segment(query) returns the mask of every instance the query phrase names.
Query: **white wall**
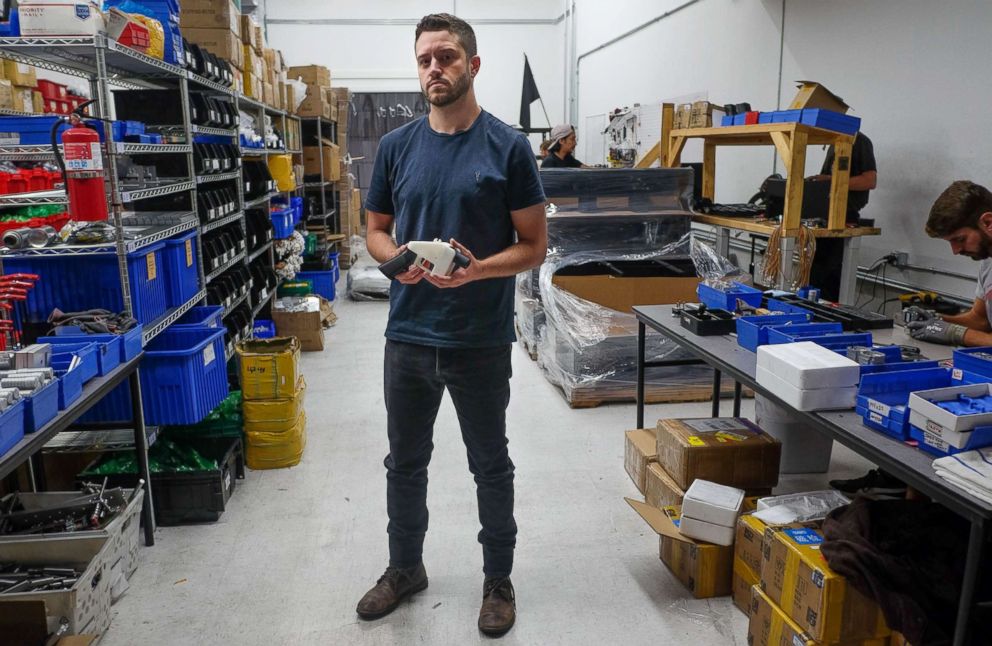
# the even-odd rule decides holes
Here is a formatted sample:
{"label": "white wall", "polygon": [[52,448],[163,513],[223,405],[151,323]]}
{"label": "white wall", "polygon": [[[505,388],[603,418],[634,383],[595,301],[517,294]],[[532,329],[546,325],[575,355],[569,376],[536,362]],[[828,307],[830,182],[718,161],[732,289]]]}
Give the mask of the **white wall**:
{"label": "white wall", "polygon": [[[354,91],[419,91],[419,86],[413,52],[415,22],[428,13],[451,12],[474,24],[482,66],[474,83],[481,106],[505,122],[515,125],[519,120],[524,53],[528,56],[533,73],[553,125],[564,119],[563,43],[564,23],[558,19],[563,11],[563,0],[513,0],[496,3],[474,0],[440,3],[421,0],[379,0],[362,2],[295,0],[291,2],[268,2],[266,13],[269,46],[282,50],[290,65],[316,63],[331,68],[333,85],[348,87]],[[539,103],[532,107],[532,126],[543,126],[545,121]],[[347,24],[321,24],[320,20],[353,21]],[[299,20],[304,22],[284,25],[280,20]],[[537,20],[552,24],[518,24]]]}
{"label": "white wall", "polygon": [[[922,228],[932,201],[952,180],[966,178],[992,185],[992,128],[986,127],[987,107],[992,101],[986,35],[992,23],[992,3],[979,0],[871,0],[700,0],[618,43],[583,58],[579,66],[578,122],[580,139],[590,135],[583,130],[587,118],[619,106],[699,95],[719,103],[748,101],[757,109],[775,109],[779,91],[783,105],[792,100],[794,79],[818,79],[848,101],[874,143],[879,170],[879,185],[862,215],[875,218],[884,231],[881,237],[863,239],[862,265],[892,250],[908,251],[910,264],[975,275],[974,261],[952,257],[945,242],[928,239]],[[615,0],[577,0],[575,36],[578,56],[680,5],[685,1]],[[717,200],[745,201],[773,167],[773,155],[767,148],[718,150]],[[916,271],[887,273],[909,283],[971,297],[973,281]],[[820,150],[810,152],[806,173],[816,172],[824,154]],[[699,161],[701,147],[687,146],[684,161]],[[779,84],[779,53],[783,58]]]}

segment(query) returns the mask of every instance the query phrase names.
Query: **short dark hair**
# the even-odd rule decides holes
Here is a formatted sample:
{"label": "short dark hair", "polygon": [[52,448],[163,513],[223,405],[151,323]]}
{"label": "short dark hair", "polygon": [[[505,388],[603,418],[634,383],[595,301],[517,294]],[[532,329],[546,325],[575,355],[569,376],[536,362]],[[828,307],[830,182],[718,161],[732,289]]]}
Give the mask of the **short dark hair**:
{"label": "short dark hair", "polygon": [[926,233],[932,237],[944,237],[963,227],[977,228],[981,214],[992,211],[992,192],[983,186],[967,180],[959,180],[952,183],[936,200],[931,208],[926,225]]}
{"label": "short dark hair", "polygon": [[425,15],[417,25],[415,33],[415,44],[423,32],[447,31],[455,36],[465,51],[469,59],[477,55],[477,43],[474,31],[466,21],[447,13]]}

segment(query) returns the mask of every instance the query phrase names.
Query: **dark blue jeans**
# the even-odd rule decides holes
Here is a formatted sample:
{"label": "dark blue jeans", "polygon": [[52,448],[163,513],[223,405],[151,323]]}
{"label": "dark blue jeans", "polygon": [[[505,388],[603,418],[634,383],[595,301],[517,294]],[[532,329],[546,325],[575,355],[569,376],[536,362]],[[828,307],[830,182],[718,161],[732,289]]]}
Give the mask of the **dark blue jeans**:
{"label": "dark blue jeans", "polygon": [[508,455],[505,416],[510,395],[511,349],[510,344],[487,348],[457,349],[418,345],[387,340],[385,351],[384,388],[390,451],[384,462],[387,470],[387,504],[390,565],[405,568],[421,563],[424,538],[428,527],[427,493],[429,464],[433,448],[433,427],[444,391],[448,390],[456,410],[468,457],[468,465],[476,483],[481,530],[478,538],[483,547],[484,571],[487,576],[507,576],[511,573],[517,529],[513,515],[514,497],[514,466]]}

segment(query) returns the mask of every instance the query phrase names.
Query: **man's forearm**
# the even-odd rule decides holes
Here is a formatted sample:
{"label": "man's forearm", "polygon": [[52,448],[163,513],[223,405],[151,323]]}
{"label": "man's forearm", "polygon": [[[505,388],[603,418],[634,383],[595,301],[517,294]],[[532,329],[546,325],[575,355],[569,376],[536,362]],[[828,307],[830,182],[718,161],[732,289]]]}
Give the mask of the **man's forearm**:
{"label": "man's forearm", "polygon": [[380,263],[386,262],[395,256],[398,248],[390,233],[379,230],[371,230],[367,232],[366,240],[368,252],[374,259]]}
{"label": "man's forearm", "polygon": [[546,247],[535,242],[525,241],[520,241],[498,253],[478,262],[483,266],[485,278],[509,277],[538,266],[543,262],[546,254]]}
{"label": "man's forearm", "polygon": [[963,345],[970,347],[981,347],[992,346],[992,333],[982,331],[975,329],[968,329],[965,334],[963,340]]}
{"label": "man's forearm", "polygon": [[988,322],[977,317],[974,312],[969,310],[969,311],[956,315],[945,315],[939,317],[950,323],[963,325],[970,329],[978,331],[984,331],[988,326]]}

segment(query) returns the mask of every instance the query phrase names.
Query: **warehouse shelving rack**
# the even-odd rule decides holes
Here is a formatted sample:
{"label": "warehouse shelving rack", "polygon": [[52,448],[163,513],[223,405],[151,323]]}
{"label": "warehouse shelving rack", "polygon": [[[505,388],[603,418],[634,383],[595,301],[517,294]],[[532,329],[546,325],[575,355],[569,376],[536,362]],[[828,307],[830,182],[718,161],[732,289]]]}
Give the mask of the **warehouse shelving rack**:
{"label": "warehouse shelving rack", "polygon": [[[338,142],[336,122],[319,117],[301,117],[301,130],[302,144],[318,147],[320,170],[320,180],[315,182],[306,182],[304,186],[306,192],[315,192],[320,196],[321,214],[316,218],[311,217],[310,220],[320,220],[322,225],[331,233],[341,234],[338,198],[337,191],[333,189],[333,182],[324,181],[323,152],[323,140],[327,139],[336,144]],[[332,219],[332,226],[328,226],[328,219]]]}

